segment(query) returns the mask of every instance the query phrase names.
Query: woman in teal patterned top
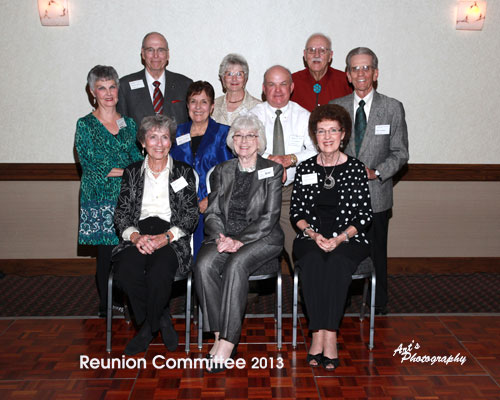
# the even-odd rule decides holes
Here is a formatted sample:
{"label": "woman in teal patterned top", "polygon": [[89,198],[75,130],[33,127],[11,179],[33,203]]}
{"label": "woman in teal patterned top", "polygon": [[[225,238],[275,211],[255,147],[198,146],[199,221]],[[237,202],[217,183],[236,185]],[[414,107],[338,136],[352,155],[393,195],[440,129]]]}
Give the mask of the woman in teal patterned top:
{"label": "woman in teal patterned top", "polygon": [[129,164],[143,159],[141,154],[136,144],[136,125],[133,119],[121,115],[115,110],[118,99],[119,78],[113,67],[98,65],[91,69],[87,78],[89,88],[96,102],[96,109],[77,121],[75,144],[82,170],[82,175],[80,191],[80,207],[79,244],[97,246],[96,281],[100,299],[99,316],[105,316],[107,297],[107,280],[111,264],[111,251],[119,242],[113,222],[114,212],[120,190],[123,171]]}

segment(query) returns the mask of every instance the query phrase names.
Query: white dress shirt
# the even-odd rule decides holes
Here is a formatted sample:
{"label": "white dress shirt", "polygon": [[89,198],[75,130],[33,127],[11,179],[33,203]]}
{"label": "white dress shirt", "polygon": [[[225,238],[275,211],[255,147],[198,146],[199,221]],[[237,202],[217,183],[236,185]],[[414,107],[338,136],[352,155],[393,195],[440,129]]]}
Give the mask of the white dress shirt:
{"label": "white dress shirt", "polygon": [[146,79],[152,103],[154,104],[154,94],[155,86],[152,84],[156,81],[160,81],[160,85],[159,88],[164,98],[165,92],[165,72],[163,72],[159,79],[156,79],[152,77],[146,69],[145,72]]}
{"label": "white dress shirt", "polygon": [[[156,178],[146,166],[148,159],[147,155],[141,168],[145,174],[143,198],[142,199],[141,214],[139,220],[143,220],[149,217],[158,217],[165,221],[170,222],[171,217],[171,213],[169,197],[169,181],[170,171],[172,167],[172,160],[170,156],[168,157],[167,166]],[[141,233],[137,227],[128,227],[123,231],[122,236],[123,240],[129,241],[131,236],[134,232]],[[186,235],[179,227],[172,227],[168,230],[173,234],[172,242]]]}
{"label": "white dress shirt", "polygon": [[364,109],[366,117],[366,121],[368,122],[370,112],[372,103],[373,102],[374,90],[372,89],[364,98],[360,98],[354,91],[354,118],[355,118],[357,110],[359,107],[359,102],[362,100],[366,101],[365,102]]}
{"label": "white dress shirt", "polygon": [[[310,112],[293,101],[289,101],[287,105],[280,109],[282,112],[280,119],[283,129],[285,149],[285,154],[295,154],[297,158],[297,164],[317,154],[316,149],[308,133],[308,125]],[[256,115],[265,126],[267,145],[265,153],[262,156],[266,158],[273,154],[273,147],[274,125],[276,117],[276,108],[270,106],[268,102],[264,102],[254,107],[250,112]],[[293,183],[295,172],[295,167],[289,167],[287,170],[287,178],[285,186]]]}

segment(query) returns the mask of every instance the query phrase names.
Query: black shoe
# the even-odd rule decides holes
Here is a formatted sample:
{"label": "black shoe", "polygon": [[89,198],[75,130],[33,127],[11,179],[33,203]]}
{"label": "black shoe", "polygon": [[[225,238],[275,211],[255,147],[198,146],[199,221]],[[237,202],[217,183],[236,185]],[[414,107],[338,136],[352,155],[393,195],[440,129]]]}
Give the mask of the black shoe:
{"label": "black shoe", "polygon": [[151,328],[147,320],[143,324],[137,335],[128,343],[124,351],[124,355],[132,356],[139,353],[144,352],[148,349],[149,345],[154,337],[151,331]]}
{"label": "black shoe", "polygon": [[[312,355],[314,354],[307,354],[307,356],[306,360],[309,366],[314,367],[318,367],[322,364],[323,358],[323,353]],[[312,364],[312,360],[316,362],[316,364]]]}
{"label": "black shoe", "polygon": [[375,310],[375,315],[387,315],[388,312],[387,307],[388,306],[384,306],[378,307],[376,305]]}
{"label": "black shoe", "polygon": [[[210,370],[206,369],[206,372],[211,373],[217,373],[222,372],[226,370],[225,362],[226,360],[223,362],[219,363],[219,362],[212,363],[212,369]],[[237,353],[237,349],[238,345],[237,343],[233,348],[233,349],[230,355],[229,359],[234,359]],[[209,353],[206,356],[206,358],[213,361],[215,356]]]}
{"label": "black shoe", "polygon": [[162,337],[163,342],[167,349],[172,352],[176,350],[178,345],[178,334],[175,330],[172,323],[168,308],[167,308],[164,313],[160,319],[160,329]]}
{"label": "black shoe", "polygon": [[332,359],[324,356],[322,358],[322,365],[325,370],[330,371],[334,371],[339,365],[339,359],[337,358]]}

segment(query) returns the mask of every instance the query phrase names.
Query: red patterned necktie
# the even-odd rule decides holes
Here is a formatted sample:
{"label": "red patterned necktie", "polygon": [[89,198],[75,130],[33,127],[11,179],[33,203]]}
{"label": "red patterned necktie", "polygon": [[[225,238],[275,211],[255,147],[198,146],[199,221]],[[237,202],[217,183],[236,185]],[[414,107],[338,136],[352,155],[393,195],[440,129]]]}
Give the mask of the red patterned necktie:
{"label": "red patterned necktie", "polygon": [[153,95],[153,105],[155,113],[160,114],[162,113],[163,105],[163,96],[160,89],[159,90],[160,82],[158,81],[154,81],[153,84],[155,87]]}

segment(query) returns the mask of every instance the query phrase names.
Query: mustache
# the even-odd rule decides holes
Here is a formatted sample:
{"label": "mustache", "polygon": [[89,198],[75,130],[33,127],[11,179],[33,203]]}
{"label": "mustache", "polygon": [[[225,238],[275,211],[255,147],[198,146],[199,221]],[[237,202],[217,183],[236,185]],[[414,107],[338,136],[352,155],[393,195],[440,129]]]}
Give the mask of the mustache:
{"label": "mustache", "polygon": [[322,60],[322,58],[320,57],[315,57],[311,60],[314,62],[321,62]]}

